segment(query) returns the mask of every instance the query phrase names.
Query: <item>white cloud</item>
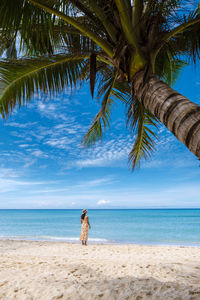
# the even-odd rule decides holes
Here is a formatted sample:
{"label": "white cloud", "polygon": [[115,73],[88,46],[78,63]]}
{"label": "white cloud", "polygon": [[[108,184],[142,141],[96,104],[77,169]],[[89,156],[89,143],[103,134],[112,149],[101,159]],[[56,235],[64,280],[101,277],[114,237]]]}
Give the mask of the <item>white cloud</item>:
{"label": "white cloud", "polygon": [[84,116],[91,115],[91,112],[83,112],[84,113],[80,114]]}
{"label": "white cloud", "polygon": [[43,194],[57,194],[58,196],[58,193],[65,193],[70,191],[70,189],[68,188],[54,188],[54,189],[46,187],[45,185],[43,189],[35,189],[30,191],[30,194],[40,194],[38,195]]}
{"label": "white cloud", "polygon": [[19,172],[16,171],[16,170],[9,168],[0,168],[0,178],[17,178],[19,176]]}
{"label": "white cloud", "polygon": [[98,206],[109,204],[111,202],[108,200],[99,200],[97,203]]}
{"label": "white cloud", "polygon": [[36,163],[36,159],[32,159],[28,161],[24,164],[24,168],[27,168],[31,166]]}
{"label": "white cloud", "polygon": [[[44,102],[38,101],[37,105],[39,113],[43,116],[41,117],[46,117],[53,120],[60,120],[67,121],[68,118],[67,117],[63,112],[63,108],[59,107],[59,106],[49,102]],[[61,110],[62,108],[62,112]]]}
{"label": "white cloud", "polygon": [[92,180],[84,181],[82,181],[78,184],[73,187],[78,188],[76,187],[81,188],[86,188],[86,189],[94,187],[101,186],[101,185],[105,186],[105,184],[111,184],[115,181],[114,180],[113,178],[109,176],[109,177],[100,178]]}
{"label": "white cloud", "polygon": [[24,123],[12,122],[8,122],[4,124],[7,126],[15,127],[19,128],[23,128],[21,129],[26,128],[33,126],[34,126],[38,123],[36,122],[28,122]]}
{"label": "white cloud", "polygon": [[112,165],[112,167],[117,160],[118,163],[117,167],[118,165],[119,167],[119,161],[127,160],[128,155],[132,147],[133,141],[129,134],[127,137],[122,137],[122,135],[117,139],[112,139],[106,142],[100,142],[88,149],[84,149],[81,154],[82,158],[75,161],[74,162],[75,165],[80,168],[93,167],[102,167]]}
{"label": "white cloud", "polygon": [[40,158],[46,158],[49,156],[40,150],[38,149],[36,150],[32,152],[31,152],[33,156]]}
{"label": "white cloud", "polygon": [[102,167],[108,164],[108,160],[107,162],[104,158],[100,158],[98,159],[90,159],[78,160],[74,163],[78,166],[77,167],[83,168],[88,167]]}
{"label": "white cloud", "polygon": [[44,110],[45,112],[46,106],[43,102],[38,102],[38,109],[43,112]]}
{"label": "white cloud", "polygon": [[[18,169],[6,168],[0,168],[0,194],[6,193],[9,192],[18,192],[25,191],[25,194],[27,194],[27,190],[31,192],[31,190],[35,192],[36,186],[44,186],[49,185],[51,186],[57,182],[53,181],[33,180],[27,179],[23,179],[27,176],[23,169],[17,170]],[[15,197],[17,201],[18,195],[19,194],[15,194]]]}
{"label": "white cloud", "polygon": [[[14,179],[10,178],[9,180],[3,179],[0,182],[0,189],[1,193],[0,200],[0,207],[37,208],[44,206],[44,208],[69,208],[73,206],[77,208],[85,207],[90,208],[100,208],[105,207],[122,208],[150,208],[169,207],[173,208],[184,207],[200,207],[200,199],[199,201],[200,188],[199,183],[177,185],[177,184],[161,187],[156,184],[150,187],[144,183],[139,186],[124,188],[123,187],[114,185],[107,189],[100,187],[93,189],[89,186],[84,189],[70,183],[70,182],[63,187],[63,182],[58,180],[54,182],[47,181],[36,182],[26,181],[20,178]],[[4,194],[6,191],[15,193],[9,194]],[[2,200],[5,195],[7,201]]]}
{"label": "white cloud", "polygon": [[45,144],[61,149],[67,149],[65,150],[69,149],[69,145],[73,144],[74,142],[75,144],[76,138],[62,137],[59,138],[53,138],[46,141]]}
{"label": "white cloud", "polygon": [[22,148],[26,148],[30,146],[29,144],[20,144],[19,147]]}
{"label": "white cloud", "polygon": [[23,189],[27,187],[32,188],[33,186],[42,185],[44,184],[44,182],[24,181],[19,179],[19,180],[10,179],[0,178],[0,193],[4,193],[16,191]]}

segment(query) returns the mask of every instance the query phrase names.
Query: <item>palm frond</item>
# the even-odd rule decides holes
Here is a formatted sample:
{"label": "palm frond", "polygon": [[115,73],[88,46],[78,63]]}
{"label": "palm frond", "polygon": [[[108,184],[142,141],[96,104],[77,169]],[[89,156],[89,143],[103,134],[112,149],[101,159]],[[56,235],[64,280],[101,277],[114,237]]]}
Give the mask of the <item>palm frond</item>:
{"label": "palm frond", "polygon": [[139,167],[142,159],[150,158],[155,146],[155,141],[157,138],[157,136],[151,128],[153,127],[157,127],[159,121],[146,109],[144,107],[135,97],[128,105],[127,116],[127,125],[135,136],[135,141],[132,149],[129,155],[129,161],[133,171],[137,167]]}
{"label": "palm frond", "polygon": [[[98,62],[97,66],[98,72],[98,87],[97,100],[98,100],[103,96],[110,84],[110,79],[114,77],[116,72],[115,68],[103,62]],[[120,96],[119,97],[118,101],[119,100],[124,103],[130,98],[130,95],[131,89],[129,84],[126,80],[122,81],[118,79],[119,75],[118,73],[117,76],[112,92],[112,96],[114,96],[117,101],[116,95]],[[121,97],[123,97],[123,101]]]}
{"label": "palm frond", "polygon": [[111,97],[113,89],[115,84],[116,76],[115,76],[111,78],[110,78],[109,82],[109,86],[108,86],[102,101],[101,108],[98,114],[96,115],[90,128],[84,137],[82,141],[85,147],[89,146],[93,144],[98,140],[102,138],[102,124],[104,128],[105,131],[106,127],[110,127],[110,118],[111,112],[113,108],[114,102],[113,98]]}
{"label": "palm frond", "polygon": [[191,62],[191,61],[195,64],[200,58],[200,22],[199,24],[195,24],[183,32],[179,33],[176,37],[169,41],[169,45],[174,48],[176,52],[180,55],[184,56],[184,58],[187,62]]}
{"label": "palm frond", "polygon": [[112,95],[113,99],[114,99],[121,102],[122,104],[127,105],[129,103],[131,96],[131,88],[130,84],[126,81],[121,82],[116,80],[112,93]]}
{"label": "palm frond", "polygon": [[96,64],[96,54],[92,53],[90,56],[90,88],[92,99],[94,95],[95,82],[96,78],[96,71],[97,73]]}
{"label": "palm frond", "polygon": [[176,26],[169,29],[169,31],[164,35],[164,39],[173,50],[176,55],[180,55],[184,56],[184,59],[188,61],[193,60],[194,64],[199,58],[200,60],[200,4],[198,4],[198,6],[193,10],[190,9],[189,13],[187,15],[183,14],[183,16],[180,16],[179,19]]}
{"label": "palm frond", "polygon": [[0,42],[1,40],[0,47],[0,56],[2,56],[5,52],[6,51],[8,55],[12,54],[11,55],[10,57],[16,56],[14,55],[12,56],[13,52],[12,50],[11,52],[11,49],[15,50],[14,49],[12,41],[11,33],[9,32],[2,32],[1,30],[0,35]]}
{"label": "palm frond", "polygon": [[[29,46],[33,46],[33,44],[37,45],[40,49],[44,48],[43,53],[50,47],[50,53],[52,53],[52,44],[55,42],[52,40],[50,40],[50,35],[51,29],[53,22],[53,16],[50,16],[45,12],[39,9],[31,4],[27,1],[20,0],[18,1],[8,1],[2,0],[0,7],[0,26],[1,32],[10,32],[14,38],[13,42],[17,43],[15,42],[20,31],[21,47],[23,43]],[[44,30],[38,30],[34,27],[38,27],[38,25],[42,26]],[[46,28],[48,25],[48,35],[46,32]]]}
{"label": "palm frond", "polygon": [[159,53],[159,54],[156,59],[155,69],[155,73],[165,82],[170,86],[174,86],[176,83],[180,75],[182,70],[187,64],[187,62],[180,58],[176,57],[176,52],[168,45],[166,45]]}
{"label": "palm frond", "polygon": [[[0,6],[0,35],[9,34],[12,38],[12,44],[17,44],[17,47],[20,54],[24,56],[35,56],[51,54],[50,55],[63,51],[63,47],[71,53],[76,51],[74,50],[81,47],[85,48],[87,43],[87,48],[90,48],[94,50],[94,45],[89,38],[80,33],[77,29],[51,14],[35,6],[28,1],[20,0],[6,1],[8,0],[2,0]],[[62,0],[58,1],[48,1],[53,7],[59,9],[59,11],[76,17],[77,11],[73,6],[72,1],[65,1]],[[81,23],[91,26],[90,22],[84,17],[79,16]],[[97,25],[93,21],[94,25],[97,32]]]}
{"label": "palm frond", "polygon": [[114,73],[113,75],[114,69],[109,67],[110,66],[104,66],[103,68],[99,70],[98,75],[98,87],[97,100],[99,101],[109,88],[110,86],[110,84],[114,75]]}
{"label": "palm frond", "polygon": [[11,112],[18,103],[19,108],[23,102],[24,104],[30,101],[33,94],[40,91],[45,93],[47,92],[51,95],[63,90],[64,87],[69,86],[76,86],[80,80],[81,70],[85,63],[85,56],[58,55],[50,58],[45,57],[29,59],[11,60],[12,61],[2,60],[0,62],[0,112],[4,118]]}
{"label": "palm frond", "polygon": [[58,38],[63,39],[63,43],[62,48],[64,50],[68,53],[75,54],[78,52],[79,53],[85,54],[86,53],[92,53],[93,51],[97,51],[98,49],[97,45],[87,37],[82,35],[77,31],[77,32],[70,26],[65,26],[68,27],[68,31],[66,32],[61,29],[59,33],[55,35],[60,35],[60,37],[58,36]]}
{"label": "palm frond", "polygon": [[105,39],[92,25],[91,27],[86,24],[83,24],[83,22],[81,22],[82,17],[76,18],[73,17],[69,14],[64,13],[58,9],[60,8],[50,4],[52,2],[47,0],[43,0],[41,3],[39,0],[28,0],[32,3],[38,7],[51,15],[53,15],[57,18],[62,20],[69,24],[70,24],[78,30],[84,35],[86,35],[103,49],[108,56],[112,57],[113,55],[113,50],[111,45],[107,39]]}
{"label": "palm frond", "polygon": [[129,161],[133,171],[137,165],[138,168],[142,159],[146,159],[151,156],[151,155],[154,150],[155,143],[157,139],[157,135],[154,133],[154,129],[158,127],[158,122],[157,118],[153,115],[146,109],[143,106],[136,98],[131,96],[131,87],[129,83],[125,81],[121,82],[116,80],[114,87],[112,91],[112,99],[122,102],[127,108],[127,126],[135,137],[135,142],[131,151],[129,155]]}

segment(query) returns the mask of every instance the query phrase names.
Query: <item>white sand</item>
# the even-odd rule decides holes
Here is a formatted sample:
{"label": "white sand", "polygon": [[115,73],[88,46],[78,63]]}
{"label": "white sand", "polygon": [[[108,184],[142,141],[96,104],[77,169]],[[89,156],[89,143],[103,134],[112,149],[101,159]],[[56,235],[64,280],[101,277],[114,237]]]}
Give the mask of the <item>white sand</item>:
{"label": "white sand", "polygon": [[185,299],[189,300],[200,299],[200,248],[191,247],[159,246],[119,245],[93,245],[83,246],[76,244],[45,242],[7,241],[0,241],[0,299],[6,300],[13,299],[32,299],[43,300],[53,299],[88,300],[103,299],[110,300],[119,299],[123,300],[134,299],[158,299],[162,300],[173,299],[179,300]]}

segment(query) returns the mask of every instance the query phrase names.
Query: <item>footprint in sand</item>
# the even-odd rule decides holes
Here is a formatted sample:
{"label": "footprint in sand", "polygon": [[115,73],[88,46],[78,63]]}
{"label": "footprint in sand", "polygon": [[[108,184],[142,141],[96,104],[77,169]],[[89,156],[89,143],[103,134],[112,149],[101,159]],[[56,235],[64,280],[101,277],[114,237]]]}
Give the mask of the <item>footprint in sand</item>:
{"label": "footprint in sand", "polygon": [[8,283],[8,281],[3,281],[5,282],[0,283],[0,287],[1,287]]}

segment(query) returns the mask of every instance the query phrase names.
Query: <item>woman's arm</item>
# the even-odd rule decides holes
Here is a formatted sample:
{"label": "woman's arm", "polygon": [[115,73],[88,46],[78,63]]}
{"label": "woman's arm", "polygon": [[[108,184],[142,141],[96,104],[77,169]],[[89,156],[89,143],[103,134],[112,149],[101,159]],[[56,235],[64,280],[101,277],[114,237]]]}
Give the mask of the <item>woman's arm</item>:
{"label": "woman's arm", "polygon": [[87,215],[87,220],[90,230],[91,228],[89,221],[89,217]]}

